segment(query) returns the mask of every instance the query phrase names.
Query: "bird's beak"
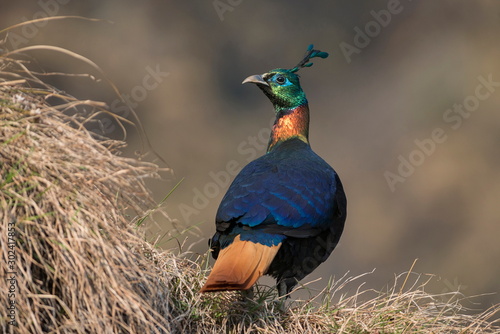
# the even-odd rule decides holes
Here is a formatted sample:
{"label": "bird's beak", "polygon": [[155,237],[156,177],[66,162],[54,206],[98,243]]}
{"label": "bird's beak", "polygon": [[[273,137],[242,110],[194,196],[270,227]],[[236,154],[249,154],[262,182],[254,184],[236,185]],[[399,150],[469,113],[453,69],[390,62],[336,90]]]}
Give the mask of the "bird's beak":
{"label": "bird's beak", "polygon": [[249,83],[253,83],[263,85],[265,86],[269,86],[269,84],[263,79],[262,75],[252,75],[243,80],[242,84]]}

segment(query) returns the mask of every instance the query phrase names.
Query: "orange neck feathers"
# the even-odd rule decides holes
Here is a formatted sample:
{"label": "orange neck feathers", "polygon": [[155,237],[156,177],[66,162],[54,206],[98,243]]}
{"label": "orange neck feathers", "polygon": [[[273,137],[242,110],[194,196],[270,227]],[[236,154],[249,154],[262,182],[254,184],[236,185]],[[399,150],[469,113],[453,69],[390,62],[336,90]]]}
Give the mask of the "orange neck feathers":
{"label": "orange neck feathers", "polygon": [[309,109],[307,104],[305,104],[293,109],[281,111],[278,115],[272,129],[270,140],[268,145],[267,152],[270,152],[275,146],[277,144],[291,138],[296,137],[307,143],[308,143],[309,117]]}

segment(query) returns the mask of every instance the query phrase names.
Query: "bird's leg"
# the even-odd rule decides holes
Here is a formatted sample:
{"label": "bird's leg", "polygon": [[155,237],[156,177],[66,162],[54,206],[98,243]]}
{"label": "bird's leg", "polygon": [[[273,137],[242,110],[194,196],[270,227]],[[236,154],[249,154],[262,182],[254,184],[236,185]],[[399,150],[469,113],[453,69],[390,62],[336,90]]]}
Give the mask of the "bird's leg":
{"label": "bird's leg", "polygon": [[249,300],[249,301],[253,301],[254,299],[254,288],[252,285],[252,287],[246,290],[241,290],[242,299],[246,301]]}
{"label": "bird's leg", "polygon": [[286,309],[286,300],[290,297],[287,293],[287,286],[286,279],[280,279],[277,284],[278,296],[281,297],[274,301],[278,310],[283,313]]}
{"label": "bird's leg", "polygon": [[[287,285],[284,279],[281,280],[280,279],[277,285],[277,288],[279,297],[285,296],[287,293]],[[286,296],[286,298],[289,298],[289,296]]]}
{"label": "bird's leg", "polygon": [[285,296],[286,294],[286,299],[290,297],[289,293],[291,292],[297,283],[296,279],[292,277],[293,278],[283,278],[278,280],[277,287],[278,293],[280,297]]}

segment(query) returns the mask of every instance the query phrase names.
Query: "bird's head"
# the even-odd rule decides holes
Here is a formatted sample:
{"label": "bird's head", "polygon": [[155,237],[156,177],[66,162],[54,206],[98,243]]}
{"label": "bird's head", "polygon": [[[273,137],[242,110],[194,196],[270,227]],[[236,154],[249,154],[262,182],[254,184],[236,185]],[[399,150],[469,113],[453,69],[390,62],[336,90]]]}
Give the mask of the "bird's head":
{"label": "bird's head", "polygon": [[283,110],[296,108],[307,103],[306,97],[300,85],[299,77],[296,73],[300,68],[312,66],[312,63],[307,62],[312,58],[317,57],[324,58],[328,57],[328,53],[317,50],[313,50],[313,45],[310,45],[307,50],[306,54],[303,59],[298,65],[291,69],[275,69],[261,75],[253,75],[246,78],[242,83],[254,83],[260,88],[273,104],[277,113]]}
{"label": "bird's head", "polygon": [[298,75],[286,69],[275,69],[261,75],[254,75],[250,76],[243,81],[243,83],[254,83],[260,88],[273,104],[277,112],[286,109],[292,109],[304,104],[307,103],[305,94],[301,88]]}

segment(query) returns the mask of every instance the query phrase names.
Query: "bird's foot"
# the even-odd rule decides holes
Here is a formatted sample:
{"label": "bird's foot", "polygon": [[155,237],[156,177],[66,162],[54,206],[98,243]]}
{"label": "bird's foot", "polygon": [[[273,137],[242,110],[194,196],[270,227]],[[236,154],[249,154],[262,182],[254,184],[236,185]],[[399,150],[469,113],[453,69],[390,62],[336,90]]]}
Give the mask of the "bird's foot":
{"label": "bird's foot", "polygon": [[241,292],[242,300],[245,301],[253,301],[254,299],[254,289],[253,285],[250,289],[246,290],[242,290]]}

